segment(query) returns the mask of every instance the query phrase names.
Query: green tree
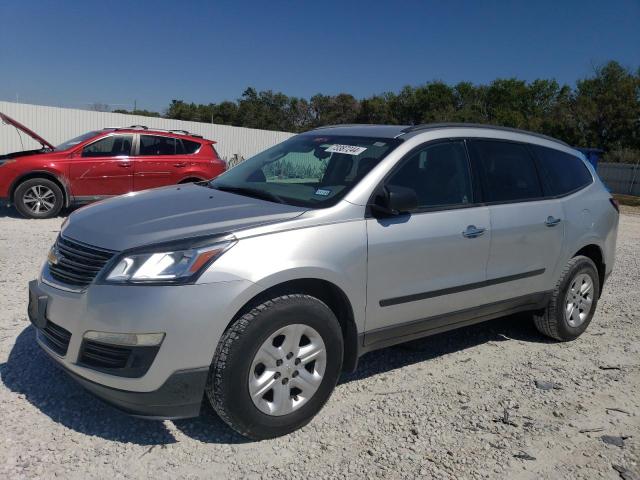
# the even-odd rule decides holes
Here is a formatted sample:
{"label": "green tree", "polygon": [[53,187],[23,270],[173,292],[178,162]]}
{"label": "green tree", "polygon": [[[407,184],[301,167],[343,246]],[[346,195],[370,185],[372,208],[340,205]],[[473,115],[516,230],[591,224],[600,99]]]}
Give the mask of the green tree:
{"label": "green tree", "polygon": [[397,114],[392,107],[394,103],[395,95],[389,91],[381,95],[375,95],[369,98],[366,98],[360,101],[360,108],[357,120],[358,123],[372,124],[398,124]]}
{"label": "green tree", "polygon": [[612,61],[602,67],[596,69],[593,77],[578,81],[576,91],[576,112],[581,139],[585,145],[594,145],[608,150],[621,149],[627,147],[638,149],[640,145],[640,72],[633,73],[616,62]]}
{"label": "green tree", "polygon": [[353,95],[342,93],[335,96],[327,96],[319,94],[312,97],[310,101],[311,110],[313,114],[314,119],[313,126],[354,123],[358,117],[360,108],[360,103]]}

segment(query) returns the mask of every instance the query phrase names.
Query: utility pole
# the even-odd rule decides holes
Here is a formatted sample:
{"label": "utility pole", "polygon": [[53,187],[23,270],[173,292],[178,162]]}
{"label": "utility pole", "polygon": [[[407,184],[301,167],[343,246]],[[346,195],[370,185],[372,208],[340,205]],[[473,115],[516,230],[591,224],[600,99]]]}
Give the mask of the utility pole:
{"label": "utility pole", "polygon": [[135,112],[137,109],[137,101],[138,100],[134,99],[134,107],[133,111]]}

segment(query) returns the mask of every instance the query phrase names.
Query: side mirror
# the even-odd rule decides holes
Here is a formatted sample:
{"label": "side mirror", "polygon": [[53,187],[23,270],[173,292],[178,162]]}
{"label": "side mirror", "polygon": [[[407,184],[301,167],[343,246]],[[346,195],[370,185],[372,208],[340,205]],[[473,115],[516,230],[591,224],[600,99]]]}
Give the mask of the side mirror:
{"label": "side mirror", "polygon": [[416,192],[411,188],[389,185],[382,189],[379,195],[377,195],[374,203],[369,205],[374,216],[379,217],[386,217],[398,215],[409,212],[417,208],[418,202]]}

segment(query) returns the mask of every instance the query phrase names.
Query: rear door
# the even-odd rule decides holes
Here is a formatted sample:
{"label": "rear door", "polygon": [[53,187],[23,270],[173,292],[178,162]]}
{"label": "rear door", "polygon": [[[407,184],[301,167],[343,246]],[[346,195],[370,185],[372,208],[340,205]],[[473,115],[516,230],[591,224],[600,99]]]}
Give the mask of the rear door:
{"label": "rear door", "polygon": [[72,194],[78,200],[88,200],[98,197],[124,194],[133,190],[133,168],[131,154],[133,139],[133,134],[112,134],[101,138],[83,147],[81,151],[74,153],[69,163],[69,175]]}
{"label": "rear door", "polygon": [[138,149],[134,163],[134,187],[135,191],[175,184],[184,178],[184,173],[188,164],[188,159],[185,154],[182,142],[174,137],[150,134],[140,134]]}
{"label": "rear door", "polygon": [[[403,336],[416,326],[424,330],[441,327],[448,320],[439,315],[467,309],[485,303],[480,287],[486,278],[485,270],[490,246],[489,209],[475,202],[469,165],[463,141],[448,141],[426,144],[407,155],[384,183],[414,189],[418,198],[418,208],[410,213],[389,218],[367,218],[368,252],[367,317],[365,343],[375,343],[379,335]],[[428,319],[424,322],[413,321]]]}
{"label": "rear door", "polygon": [[484,202],[489,206],[492,236],[487,271],[487,280],[492,286],[486,288],[487,302],[499,301],[547,291],[553,288],[555,267],[562,251],[564,234],[564,217],[561,202],[553,198],[545,198],[539,174],[530,149],[526,144],[499,140],[475,140],[468,141],[469,151],[476,170],[480,175]]}

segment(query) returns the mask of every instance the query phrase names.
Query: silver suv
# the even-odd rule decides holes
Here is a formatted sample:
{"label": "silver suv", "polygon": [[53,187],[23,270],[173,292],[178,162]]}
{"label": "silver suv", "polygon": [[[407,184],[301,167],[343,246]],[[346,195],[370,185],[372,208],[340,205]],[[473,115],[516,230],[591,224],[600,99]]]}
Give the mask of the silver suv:
{"label": "silver suv", "polygon": [[517,312],[530,311],[539,331],[559,341],[571,341],[583,333],[593,317],[603,284],[613,267],[618,220],[617,206],[591,167],[576,151],[558,140],[526,132],[479,125],[442,124],[415,126],[339,126],[317,129],[292,138],[248,160],[212,181],[137,192],[82,208],[68,217],[38,279],[30,283],[29,317],[37,330],[37,342],[83,386],[108,402],[132,414],[158,418],[181,418],[199,415],[204,397],[231,427],[253,440],[283,435],[308,423],[327,401],[342,371],[353,371],[364,352]]}

